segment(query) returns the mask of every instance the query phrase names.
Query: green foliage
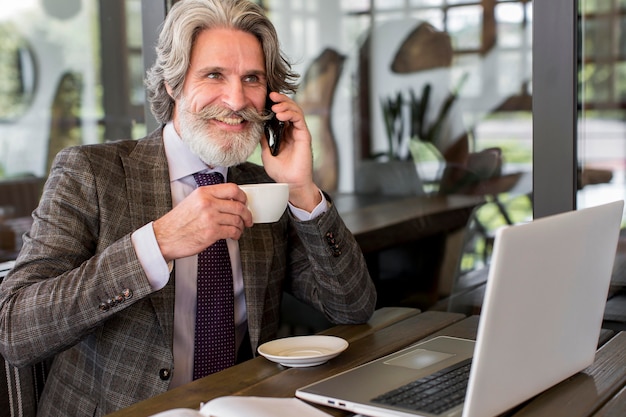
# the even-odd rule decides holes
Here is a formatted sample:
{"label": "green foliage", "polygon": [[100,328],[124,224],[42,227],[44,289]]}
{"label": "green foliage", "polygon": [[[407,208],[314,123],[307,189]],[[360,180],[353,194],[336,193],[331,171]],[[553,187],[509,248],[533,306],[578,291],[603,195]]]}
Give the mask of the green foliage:
{"label": "green foliage", "polygon": [[[414,148],[413,142],[426,142],[436,146],[441,134],[442,129],[452,106],[457,99],[460,91],[469,76],[466,72],[439,108],[437,116],[434,122],[428,125],[426,119],[429,109],[432,86],[429,82],[424,85],[420,96],[418,97],[413,89],[409,89],[409,100],[405,101],[403,94],[399,92],[381,100],[381,104],[388,143],[388,152],[374,155],[372,157],[386,156],[390,159],[407,160],[411,158],[413,153],[409,152],[404,156],[399,153],[407,147]],[[408,113],[409,118],[409,134],[405,136],[405,116]],[[410,107],[408,112],[403,112],[404,105]],[[408,144],[403,143],[408,140]]]}
{"label": "green foliage", "polygon": [[[388,151],[386,154],[389,159],[401,159],[398,154],[398,150],[401,146],[404,134],[404,125],[402,112],[403,102],[402,92],[397,92],[395,96],[391,96],[381,100],[384,121],[388,142]],[[381,153],[373,156],[375,157],[382,156]]]}
{"label": "green foliage", "polygon": [[[495,232],[495,230],[507,224],[506,221],[499,208],[493,201],[488,201],[476,211],[476,218],[486,233],[487,234],[475,233],[471,242],[462,255],[460,266],[461,272],[467,272],[485,266],[485,262],[489,262],[490,255],[489,239]],[[507,192],[498,196],[499,201],[504,207],[508,216],[514,224],[527,221],[532,218],[532,205],[530,196],[522,195],[511,196]]]}
{"label": "green foliage", "polygon": [[441,130],[452,106],[458,97],[458,95],[468,77],[466,72],[459,82],[440,107],[437,117],[434,122],[430,126],[426,126],[425,117],[427,113],[429,103],[431,87],[429,83],[423,87],[421,99],[417,98],[413,90],[410,90],[411,99],[410,103],[412,119],[411,120],[411,138],[415,140],[419,140],[436,145],[439,139]]}
{"label": "green foliage", "polygon": [[21,115],[26,107],[30,99],[29,93],[24,91],[21,78],[20,61],[20,54],[26,47],[16,27],[9,23],[3,23],[0,27],[0,119],[8,120],[13,119]]}

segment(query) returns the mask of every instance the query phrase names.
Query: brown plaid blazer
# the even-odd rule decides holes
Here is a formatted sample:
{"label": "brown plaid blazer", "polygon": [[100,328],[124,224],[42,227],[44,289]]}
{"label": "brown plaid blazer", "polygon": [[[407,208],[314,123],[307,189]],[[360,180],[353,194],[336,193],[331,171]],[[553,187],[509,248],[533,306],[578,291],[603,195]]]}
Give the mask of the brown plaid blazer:
{"label": "brown plaid blazer", "polygon": [[[38,416],[100,416],[166,391],[169,384],[162,370],[175,371],[172,354],[175,269],[166,288],[153,293],[132,246],[130,236],[133,231],[165,214],[172,206],[167,163],[160,128],[144,139],[68,148],[58,154],[45,187],[40,204],[33,214],[34,224],[24,238],[24,245],[14,268],[0,285],[0,350],[6,360],[16,366],[27,366],[55,356],[38,409]],[[319,218],[306,222],[296,222],[287,211],[278,223],[257,225],[246,230],[239,242],[240,246],[252,349],[276,336],[282,292],[286,291],[314,306],[335,323],[358,323],[367,321],[374,309],[376,296],[360,249],[331,204],[330,210]],[[246,163],[229,169],[228,180],[240,184],[272,181],[260,166]]]}

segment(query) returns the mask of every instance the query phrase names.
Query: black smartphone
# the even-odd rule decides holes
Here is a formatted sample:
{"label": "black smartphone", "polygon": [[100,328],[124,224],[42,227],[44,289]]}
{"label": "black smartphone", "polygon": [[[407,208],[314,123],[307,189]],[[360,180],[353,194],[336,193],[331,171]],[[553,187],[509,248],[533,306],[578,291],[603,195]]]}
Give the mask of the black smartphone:
{"label": "black smartphone", "polygon": [[271,153],[274,157],[278,154],[283,132],[286,123],[277,119],[275,114],[271,111],[271,107],[274,103],[270,100],[268,95],[266,102],[266,109],[273,115],[271,119],[267,121],[264,126],[264,130],[266,139],[270,148]]}

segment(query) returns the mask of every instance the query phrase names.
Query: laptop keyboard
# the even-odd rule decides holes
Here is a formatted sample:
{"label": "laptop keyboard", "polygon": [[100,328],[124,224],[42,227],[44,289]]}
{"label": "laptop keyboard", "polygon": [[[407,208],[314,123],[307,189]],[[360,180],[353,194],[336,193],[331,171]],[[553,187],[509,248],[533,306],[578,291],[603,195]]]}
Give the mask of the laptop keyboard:
{"label": "laptop keyboard", "polygon": [[377,397],[371,400],[377,403],[435,414],[444,412],[464,402],[469,377],[471,358],[427,376],[411,382]]}

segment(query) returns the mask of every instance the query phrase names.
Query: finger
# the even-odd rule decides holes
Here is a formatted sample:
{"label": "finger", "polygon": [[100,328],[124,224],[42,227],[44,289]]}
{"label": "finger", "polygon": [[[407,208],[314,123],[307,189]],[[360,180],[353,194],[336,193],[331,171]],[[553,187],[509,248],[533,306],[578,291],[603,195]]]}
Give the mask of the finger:
{"label": "finger", "polygon": [[217,221],[208,233],[208,236],[212,236],[210,240],[211,244],[215,241],[221,239],[230,239],[237,240],[241,238],[246,227],[251,227],[253,223],[251,213],[246,209],[248,214],[244,216],[240,216],[231,214],[221,214],[213,221]]}
{"label": "finger", "polygon": [[215,240],[226,239],[239,240],[243,234],[243,232],[245,229],[241,220],[238,225],[224,225],[220,226],[220,229],[218,233],[220,237]]}
{"label": "finger", "polygon": [[205,198],[214,198],[218,200],[229,201],[236,201],[244,204],[247,202],[245,193],[234,183],[225,183],[223,184],[219,184],[201,187],[198,187],[197,192]]}
{"label": "finger", "polygon": [[[233,225],[239,227],[243,230],[243,227],[252,227],[252,214],[244,202],[244,203],[237,201],[232,200],[230,201],[225,201],[221,209],[221,213],[226,216],[223,225]],[[244,192],[244,194],[244,200],[246,197]]]}
{"label": "finger", "polygon": [[[197,216],[201,217],[200,224],[207,228],[213,225],[218,226],[230,226],[235,225],[242,228],[252,226],[252,215],[246,204],[247,197],[244,191],[239,188],[236,184],[230,183],[227,190],[205,190],[197,189],[199,205],[196,205],[194,209]],[[215,186],[207,186],[206,189]]]}

